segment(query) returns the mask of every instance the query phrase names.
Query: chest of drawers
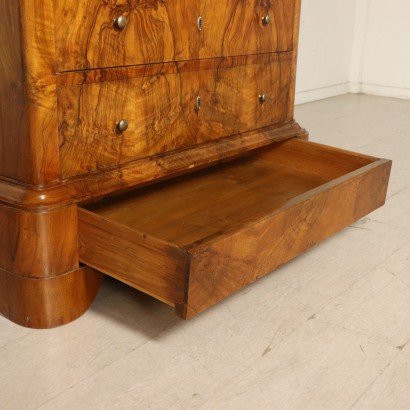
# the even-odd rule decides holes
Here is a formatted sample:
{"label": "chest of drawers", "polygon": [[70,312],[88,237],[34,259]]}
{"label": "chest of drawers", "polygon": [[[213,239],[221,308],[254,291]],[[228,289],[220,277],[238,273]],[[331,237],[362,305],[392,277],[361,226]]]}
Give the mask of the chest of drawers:
{"label": "chest of drawers", "polygon": [[0,26],[0,94],[0,313],[22,326],[45,328],[66,324],[88,310],[106,273],[172,306],[181,318],[191,318],[384,203],[391,162],[306,141],[308,133],[295,122],[293,114],[300,0],[127,0],[0,0],[4,24]]}

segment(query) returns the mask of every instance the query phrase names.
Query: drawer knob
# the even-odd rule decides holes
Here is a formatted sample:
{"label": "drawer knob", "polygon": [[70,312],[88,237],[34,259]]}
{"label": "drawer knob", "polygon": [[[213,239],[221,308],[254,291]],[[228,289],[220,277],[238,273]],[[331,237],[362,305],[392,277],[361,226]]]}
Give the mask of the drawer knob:
{"label": "drawer knob", "polygon": [[197,20],[197,24],[198,30],[199,31],[201,32],[203,29],[203,17],[201,16],[199,16]]}
{"label": "drawer knob", "polygon": [[267,15],[262,17],[262,21],[264,25],[269,25],[271,23],[272,19],[270,15],[269,14]]}
{"label": "drawer knob", "polygon": [[258,97],[261,104],[263,104],[267,101],[268,97],[268,95],[264,93],[262,95],[261,93]]}
{"label": "drawer knob", "polygon": [[196,111],[199,112],[202,106],[202,99],[199,95],[196,99]]}
{"label": "drawer knob", "polygon": [[122,15],[119,15],[114,21],[116,28],[122,31],[123,30],[124,30],[127,24],[127,20],[126,16]]}
{"label": "drawer knob", "polygon": [[125,132],[128,128],[129,125],[127,120],[123,119],[117,122],[117,128],[120,133],[121,133]]}

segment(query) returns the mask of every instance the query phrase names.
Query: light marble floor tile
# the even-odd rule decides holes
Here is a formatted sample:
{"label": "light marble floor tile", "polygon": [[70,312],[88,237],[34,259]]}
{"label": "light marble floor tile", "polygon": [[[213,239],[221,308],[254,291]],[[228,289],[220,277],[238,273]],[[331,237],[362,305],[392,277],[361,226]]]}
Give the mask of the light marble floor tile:
{"label": "light marble floor tile", "polygon": [[391,194],[386,203],[387,206],[377,209],[371,216],[375,223],[385,224],[387,230],[388,229],[402,228],[403,232],[401,234],[404,239],[410,239],[410,232],[408,228],[410,228],[410,187],[406,187]]}
{"label": "light marble floor tile", "polygon": [[410,128],[403,132],[399,132],[388,137],[364,145],[356,150],[377,157],[387,158],[393,160],[393,163],[388,193],[388,198],[410,187]]}
{"label": "light marble floor tile", "polygon": [[[11,324],[10,322],[0,315],[0,355],[2,350],[8,351],[7,350],[13,347],[15,342],[28,336],[32,334],[35,330],[25,328],[21,327],[17,327]],[[1,368],[1,361],[0,366]]]}
{"label": "light marble floor tile", "polygon": [[387,259],[381,265],[393,275],[409,287],[410,287],[410,240],[409,243],[400,248],[395,252]]}
{"label": "light marble floor tile", "polygon": [[410,408],[410,395],[409,391],[410,381],[410,345],[406,345],[401,353],[397,355],[394,359],[378,378],[374,381],[358,400],[352,408],[354,410],[362,410],[366,409],[377,410],[406,410]]}
{"label": "light marble floor tile", "polygon": [[[136,408],[169,409],[192,409],[196,408],[211,409],[251,409],[255,408],[308,409],[347,408],[354,403],[373,381],[388,365],[396,353],[396,349],[360,334],[356,334],[335,326],[330,326],[317,320],[307,320],[277,346],[269,345],[258,356],[250,355],[239,330],[216,326],[212,333],[195,345],[186,345],[180,342],[188,335],[174,335],[165,347],[155,343],[146,344],[136,351],[100,371],[91,378],[82,382],[38,408],[44,410],[67,408],[74,398],[85,409]],[[89,393],[91,385],[98,385],[100,389],[99,397]],[[115,387],[111,385],[113,379],[117,381]]]}
{"label": "light marble floor tile", "polygon": [[381,267],[371,271],[345,292],[315,315],[319,319],[368,336],[375,339],[379,339],[396,348],[405,344],[410,340],[410,287],[397,278],[385,268]]}
{"label": "light marble floor tile", "polygon": [[0,351],[0,393],[2,410],[29,409],[35,408],[43,402],[45,398],[52,397],[61,393],[80,380],[89,378],[97,371],[118,360],[147,342],[151,338],[140,334],[130,327],[119,326],[107,316],[98,315],[90,311],[83,318],[62,328],[43,331],[36,331],[25,337],[15,341],[12,347]]}
{"label": "light marble floor tile", "polygon": [[[409,158],[410,154],[410,126],[409,128],[390,135],[388,137],[384,137],[379,140],[374,140],[369,143],[365,143],[359,147],[359,150],[367,154],[368,155],[372,155],[378,157],[388,158],[393,160]],[[410,176],[406,175],[402,175],[405,179],[410,180]],[[410,106],[409,109],[410,112]]]}
{"label": "light marble floor tile", "polygon": [[409,132],[410,128],[409,114],[410,110],[410,101],[390,99],[360,95],[348,95],[340,97],[333,98],[295,107],[295,117],[302,127],[306,127],[310,132],[310,140],[346,149],[357,150],[376,141],[387,141],[392,135]]}
{"label": "light marble floor tile", "polygon": [[205,402],[201,409],[312,409],[348,409],[383,371],[397,354],[396,350],[366,336],[354,333],[336,326],[330,326],[317,319],[312,319],[307,321],[281,343],[254,363],[251,368],[231,380],[229,384],[220,387],[214,396]]}

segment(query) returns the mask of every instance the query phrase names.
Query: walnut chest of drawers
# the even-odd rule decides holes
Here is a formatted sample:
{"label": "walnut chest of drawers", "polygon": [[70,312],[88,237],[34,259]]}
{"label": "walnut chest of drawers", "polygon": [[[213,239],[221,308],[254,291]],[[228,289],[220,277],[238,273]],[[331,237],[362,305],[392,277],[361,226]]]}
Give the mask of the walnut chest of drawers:
{"label": "walnut chest of drawers", "polygon": [[45,328],[68,323],[88,310],[106,273],[171,305],[180,317],[189,319],[385,203],[391,162],[307,141],[307,133],[293,119],[300,0],[0,0],[2,16],[0,62],[0,313],[22,326]]}

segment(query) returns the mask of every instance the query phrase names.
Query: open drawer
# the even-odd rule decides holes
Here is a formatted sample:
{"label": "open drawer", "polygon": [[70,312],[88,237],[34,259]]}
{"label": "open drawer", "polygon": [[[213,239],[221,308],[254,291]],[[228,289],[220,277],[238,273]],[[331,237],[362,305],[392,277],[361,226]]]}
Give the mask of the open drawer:
{"label": "open drawer", "polygon": [[236,160],[147,187],[79,209],[80,258],[82,262],[149,294],[176,308],[176,313],[184,319],[192,317],[299,254],[303,251],[382,205],[385,200],[391,165],[391,161],[357,154],[298,139],[290,139],[253,152]]}

